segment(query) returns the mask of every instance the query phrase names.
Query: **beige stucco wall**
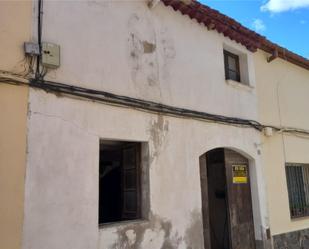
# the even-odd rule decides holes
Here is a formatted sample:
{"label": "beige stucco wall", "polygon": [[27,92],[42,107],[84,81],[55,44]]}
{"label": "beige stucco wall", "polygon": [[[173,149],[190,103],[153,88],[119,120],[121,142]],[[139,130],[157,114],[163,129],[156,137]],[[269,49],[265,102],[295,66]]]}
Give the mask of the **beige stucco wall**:
{"label": "beige stucco wall", "polygon": [[24,69],[24,61],[23,42],[31,40],[32,5],[32,1],[26,0],[16,1],[10,0],[12,1],[0,1],[0,21],[1,25],[0,34],[1,43],[0,52],[0,69],[3,70],[18,72],[22,72]]}
{"label": "beige stucco wall", "polygon": [[[26,155],[26,125],[28,94],[28,88],[24,86],[16,86],[5,84],[0,81],[0,247],[4,249],[17,249],[21,247],[22,226],[23,218],[24,186]],[[32,16],[31,18],[32,4],[30,1],[0,1],[0,21],[1,25],[0,34],[1,45],[0,50],[0,70],[11,71],[9,72],[20,73],[24,71],[24,65],[23,42],[30,39],[31,31],[30,31]]]}
{"label": "beige stucco wall", "polygon": [[[309,71],[296,66],[281,59],[277,59],[270,63],[265,62],[267,55],[260,51],[254,55],[256,71],[256,77],[258,97],[259,117],[260,121],[265,124],[287,127],[294,127],[308,130],[309,126],[309,117],[308,113],[309,99]],[[271,229],[273,235],[306,228],[309,228],[309,218],[290,220],[288,196],[285,169],[285,162],[304,163],[309,163],[309,139],[275,133],[272,137],[264,137],[261,147],[267,182],[267,187]]]}
{"label": "beige stucco wall", "polygon": [[23,215],[24,184],[26,145],[26,125],[27,103],[28,90],[24,87],[5,85],[0,84],[0,111],[1,115],[0,120],[0,174],[0,234],[1,248],[10,248],[14,249],[20,248]]}

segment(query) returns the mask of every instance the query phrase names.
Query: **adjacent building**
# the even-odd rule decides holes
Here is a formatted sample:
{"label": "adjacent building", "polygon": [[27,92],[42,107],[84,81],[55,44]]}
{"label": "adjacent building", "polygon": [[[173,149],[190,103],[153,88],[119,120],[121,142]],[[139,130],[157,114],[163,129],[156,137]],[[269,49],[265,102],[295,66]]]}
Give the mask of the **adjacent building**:
{"label": "adjacent building", "polygon": [[1,44],[0,53],[0,112],[1,116],[0,121],[0,248],[7,249],[17,249],[21,248],[24,209],[25,170],[26,162],[27,113],[28,99],[28,94],[29,90],[27,85],[22,85],[21,82],[24,82],[24,75],[27,73],[25,69],[26,61],[23,48],[23,42],[31,38],[32,16],[32,2],[26,2],[2,1],[0,4],[0,24],[1,22],[0,35]]}
{"label": "adjacent building", "polygon": [[[209,249],[224,248],[243,249],[276,248],[306,248],[309,223],[307,216],[308,182],[307,178],[309,123],[306,116],[307,96],[309,89],[309,62],[241,25],[234,20],[193,0],[131,1],[41,1],[15,5],[16,10],[23,7],[25,20],[16,20],[27,26],[22,29],[25,34],[12,43],[13,54],[18,52],[16,58],[24,56],[21,50],[24,42],[29,42],[26,47],[26,57],[32,78],[23,77],[30,87],[1,84],[1,96],[18,109],[12,115],[11,109],[2,115],[9,124],[0,135],[0,160],[10,160],[10,155],[19,162],[1,161],[4,175],[12,170],[20,192],[5,187],[0,197],[13,198],[18,204],[8,201],[5,218],[10,223],[14,208],[18,207],[18,229],[7,233],[18,237],[16,245],[5,244],[5,248],[42,249],[101,249],[134,248],[161,249],[174,248]],[[6,150],[2,145],[2,138],[15,138],[17,143]],[[12,94],[4,92],[8,87]]]}
{"label": "adjacent building", "polygon": [[308,100],[307,94],[309,90],[309,74],[308,67],[301,67],[278,58],[270,63],[265,63],[266,53],[261,52],[255,54],[254,60],[255,66],[258,98],[259,120],[264,124],[281,128],[270,136],[263,136],[260,146],[263,157],[263,164],[267,187],[270,226],[274,241],[275,248],[284,248],[286,241],[289,248],[308,248],[308,231],[309,226],[308,213],[308,182],[309,178],[308,169],[308,164],[309,160],[307,151],[309,147],[308,135],[304,131],[308,130],[309,124],[307,112]]}

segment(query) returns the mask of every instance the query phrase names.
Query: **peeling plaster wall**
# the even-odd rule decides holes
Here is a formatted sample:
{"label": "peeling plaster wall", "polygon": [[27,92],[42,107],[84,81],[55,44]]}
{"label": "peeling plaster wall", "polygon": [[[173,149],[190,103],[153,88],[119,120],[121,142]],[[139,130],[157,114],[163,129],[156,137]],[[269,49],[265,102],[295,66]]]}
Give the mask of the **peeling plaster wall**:
{"label": "peeling plaster wall", "polygon": [[[45,1],[44,6],[43,40],[61,45],[61,66],[56,70],[52,70],[47,75],[46,79],[112,92],[117,94],[140,98],[177,106],[215,113],[253,119],[257,118],[256,105],[255,79],[253,61],[253,55],[242,46],[228,39],[214,31],[208,31],[206,27],[160,3],[151,11],[147,6],[146,1]],[[248,56],[248,65],[251,78],[250,86],[254,87],[241,90],[232,86],[227,86],[224,73],[223,47],[234,48]]]}
{"label": "peeling plaster wall", "polygon": [[[260,158],[256,145],[260,143],[260,134],[254,130],[154,114],[56,95],[32,89],[30,93],[29,131],[28,144],[29,149],[26,184],[26,200],[23,249],[53,249],[57,248],[94,249],[140,248],[151,249],[189,248],[194,249],[203,248],[199,157],[207,151],[217,147],[227,147],[237,149],[250,159],[256,240],[264,239],[264,228],[268,226],[266,203]],[[144,1],[47,1],[44,5],[43,37],[45,41],[57,43],[61,46],[61,67],[48,73],[46,79],[107,91],[115,93],[208,112],[252,119],[257,118],[254,69],[252,63],[252,54],[224,37],[165,7],[160,3],[151,11]],[[98,228],[98,168],[100,139],[106,139],[147,142],[149,146],[150,211],[148,220],[120,223]],[[250,87],[226,84],[224,75],[223,52],[224,44],[234,48],[246,54],[251,78]]]}
{"label": "peeling plaster wall", "polygon": [[[29,116],[28,159],[26,183],[24,236],[23,249],[86,248],[92,249],[139,248],[152,249],[165,248],[203,248],[199,162],[199,156],[211,149],[222,146],[236,148],[250,158],[255,164],[251,164],[254,218],[255,222],[257,239],[261,239],[261,226],[265,226],[263,199],[263,181],[259,156],[254,143],[259,143],[259,133],[253,130],[207,123],[198,121],[161,116],[123,108],[108,106],[99,103],[56,96],[32,89],[30,93],[31,102]],[[98,227],[98,176],[99,138],[149,142],[150,209],[149,220],[121,223],[101,228]]]}

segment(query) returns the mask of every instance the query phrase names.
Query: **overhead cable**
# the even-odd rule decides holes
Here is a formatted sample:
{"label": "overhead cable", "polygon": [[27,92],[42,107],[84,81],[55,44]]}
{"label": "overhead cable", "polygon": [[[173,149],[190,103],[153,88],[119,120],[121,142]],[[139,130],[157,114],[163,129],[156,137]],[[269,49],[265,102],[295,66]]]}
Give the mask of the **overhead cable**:
{"label": "overhead cable", "polygon": [[309,132],[308,130],[293,128],[280,127],[269,125],[264,125],[254,120],[227,116],[198,111],[177,107],[155,102],[119,95],[108,92],[80,87],[67,84],[37,79],[23,80],[4,77],[0,77],[0,83],[17,84],[25,84],[31,87],[58,94],[68,95],[90,100],[118,106],[134,108],[143,111],[154,113],[158,113],[171,116],[201,120],[208,122],[212,122],[240,127],[251,128],[261,132],[268,127],[273,129],[277,132],[291,134],[305,138],[309,138]]}

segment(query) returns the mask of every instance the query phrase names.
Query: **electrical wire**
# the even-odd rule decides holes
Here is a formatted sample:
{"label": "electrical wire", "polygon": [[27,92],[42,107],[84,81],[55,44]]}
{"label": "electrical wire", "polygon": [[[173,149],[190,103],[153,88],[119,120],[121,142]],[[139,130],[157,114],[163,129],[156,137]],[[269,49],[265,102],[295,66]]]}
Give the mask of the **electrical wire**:
{"label": "electrical wire", "polygon": [[233,125],[246,127],[250,128],[250,127],[260,131],[264,128],[262,125],[256,121],[238,118],[230,117],[191,110],[167,105],[150,101],[144,100],[123,96],[118,95],[107,92],[90,89],[59,83],[49,81],[45,81],[36,79],[30,80],[30,87],[39,88],[46,91],[50,91],[77,96],[88,99],[112,104],[130,107],[144,110],[157,113],[163,113],[168,115],[199,119],[207,121],[211,121],[223,124],[229,124]]}
{"label": "electrical wire", "polygon": [[15,81],[15,84],[19,84],[21,82],[19,81],[25,82],[29,82],[30,79],[33,74],[33,57],[25,57],[19,64],[19,66],[23,66],[23,71],[21,72],[2,70],[0,70],[0,77],[2,82],[13,81],[11,80]]}
{"label": "electrical wire", "polygon": [[[240,127],[252,128],[261,132],[267,127],[273,128],[277,132],[293,134],[303,138],[309,138],[309,130],[305,130],[293,128],[288,128],[264,125],[254,120],[237,118],[197,111],[175,107],[159,103],[114,94],[107,92],[90,89],[54,82],[43,80],[48,71],[41,63],[42,57],[42,26],[43,4],[43,0],[38,0],[38,24],[37,29],[39,50],[39,54],[36,58],[36,69],[34,74],[34,58],[30,58],[28,63],[26,58],[26,64],[28,64],[28,69],[25,68],[24,72],[20,74],[0,70],[0,79],[2,83],[14,84],[18,85],[22,84],[26,84],[32,87],[41,89],[47,92],[52,92],[64,94],[95,101],[103,102],[112,105],[135,108],[137,109],[154,113],[161,113],[172,116],[189,118],[228,125]],[[34,79],[30,78],[32,74],[36,75]],[[2,77],[1,74],[5,74]]]}
{"label": "electrical wire", "polygon": [[132,108],[152,113],[158,113],[176,117],[189,118],[209,122],[213,122],[226,125],[230,125],[238,127],[251,128],[261,132],[268,127],[273,129],[279,133],[284,133],[309,139],[309,130],[306,130],[294,128],[280,127],[268,125],[264,125],[254,120],[231,117],[203,112],[182,108],[172,106],[150,101],[115,94],[107,92],[70,85],[56,82],[48,81],[42,79],[14,78],[0,75],[0,82],[3,83],[14,84],[19,85],[24,84],[28,86],[57,94],[62,94],[104,103],[111,105]]}
{"label": "electrical wire", "polygon": [[38,0],[38,15],[37,17],[38,21],[37,32],[38,38],[39,54],[36,58],[36,69],[35,78],[38,79],[43,79],[44,76],[43,76],[41,71],[40,71],[42,56],[42,24],[43,6],[43,0]]}
{"label": "electrical wire", "polygon": [[[208,122],[214,122],[227,125],[231,125],[239,127],[253,128],[261,132],[268,127],[283,135],[283,133],[309,139],[309,130],[284,127],[283,128],[280,121],[280,127],[269,125],[264,125],[254,120],[237,118],[197,111],[165,105],[164,104],[122,96],[102,91],[90,89],[49,81],[45,81],[44,78],[48,71],[47,68],[41,65],[42,55],[42,26],[43,4],[43,0],[38,0],[38,24],[37,28],[38,36],[39,54],[36,58],[36,69],[34,73],[34,67],[35,59],[32,57],[24,59],[26,64],[28,64],[28,70],[24,64],[24,73],[17,73],[1,70],[0,71],[0,77],[1,83],[14,84],[19,85],[24,84],[50,92],[60,93],[77,97],[119,106],[135,108],[137,109],[154,113],[161,113],[172,116],[191,118]],[[32,74],[36,75],[34,79],[30,78]]]}
{"label": "electrical wire", "polygon": [[150,101],[138,99],[97,90],[74,86],[61,83],[34,79],[30,80],[30,87],[42,89],[42,90],[56,92],[64,94],[73,95],[79,97],[111,104],[134,108],[155,113],[161,113],[173,116],[191,118],[210,122],[214,122],[222,124],[238,126],[249,128],[253,128],[261,132],[264,128],[269,127],[273,128],[275,131],[300,135],[309,136],[309,131],[295,128],[286,128],[264,125],[254,120],[237,118],[197,111],[167,105]]}

